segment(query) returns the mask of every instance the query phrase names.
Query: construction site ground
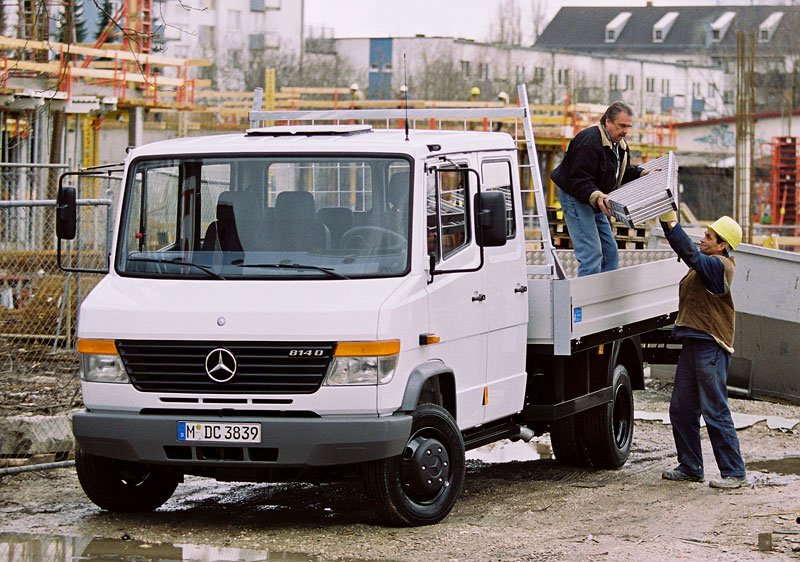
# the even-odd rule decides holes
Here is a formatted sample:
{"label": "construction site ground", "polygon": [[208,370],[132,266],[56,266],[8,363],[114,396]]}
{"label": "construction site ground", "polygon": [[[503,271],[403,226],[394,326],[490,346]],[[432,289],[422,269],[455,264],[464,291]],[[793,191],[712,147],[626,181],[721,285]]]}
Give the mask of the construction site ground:
{"label": "construction site ground", "polygon": [[[704,431],[706,483],[677,483],[661,480],[661,471],[676,465],[671,427],[660,420],[668,410],[670,383],[651,379],[646,390],[636,392],[638,418],[635,433],[631,457],[621,470],[605,471],[561,466],[553,460],[546,434],[528,444],[503,442],[471,452],[464,493],[449,516],[438,525],[416,528],[392,528],[379,525],[358,482],[319,485],[227,483],[188,477],[168,503],[156,512],[145,514],[114,514],[98,510],[82,493],[73,468],[0,476],[0,543],[67,536],[73,545],[79,536],[95,542],[103,538],[118,540],[103,543],[106,555],[117,554],[121,560],[146,559],[165,543],[172,548],[172,559],[313,560],[480,561],[601,560],[800,560],[800,424],[800,406],[736,399],[731,400],[733,412],[757,415],[738,432],[748,469],[748,486],[734,491],[711,490],[706,481],[719,475]],[[759,550],[759,533],[763,550],[771,538],[772,551]]]}

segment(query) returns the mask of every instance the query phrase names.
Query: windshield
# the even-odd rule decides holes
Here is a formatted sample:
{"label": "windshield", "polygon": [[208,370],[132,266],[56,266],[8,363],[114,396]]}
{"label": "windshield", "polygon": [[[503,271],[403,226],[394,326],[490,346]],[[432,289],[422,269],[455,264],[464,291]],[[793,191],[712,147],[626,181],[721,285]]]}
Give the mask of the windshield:
{"label": "windshield", "polygon": [[397,276],[408,272],[411,186],[410,161],[400,157],[235,157],[140,160],[132,163],[125,197],[116,266],[119,274],[150,277],[214,279],[278,278],[283,279],[332,279]]}

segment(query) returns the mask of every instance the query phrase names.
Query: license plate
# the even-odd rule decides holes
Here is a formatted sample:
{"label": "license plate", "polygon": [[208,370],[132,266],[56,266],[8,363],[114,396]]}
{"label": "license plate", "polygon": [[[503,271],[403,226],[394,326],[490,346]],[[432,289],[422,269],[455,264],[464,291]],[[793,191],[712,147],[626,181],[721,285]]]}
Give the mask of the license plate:
{"label": "license plate", "polygon": [[260,443],[261,429],[261,423],[228,423],[193,421],[178,421],[177,436],[179,441],[196,441],[235,442],[251,442]]}

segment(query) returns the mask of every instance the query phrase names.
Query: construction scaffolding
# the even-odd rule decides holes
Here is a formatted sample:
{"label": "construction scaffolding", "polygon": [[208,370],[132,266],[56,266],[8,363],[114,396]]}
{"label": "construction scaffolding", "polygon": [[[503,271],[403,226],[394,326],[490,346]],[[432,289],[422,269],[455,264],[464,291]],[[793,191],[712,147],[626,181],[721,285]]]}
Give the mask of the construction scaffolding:
{"label": "construction scaffolding", "polygon": [[791,225],[800,226],[800,158],[798,158],[798,137],[774,137],[772,141],[772,161],[768,201],[772,210],[770,223],[775,225],[784,226]]}

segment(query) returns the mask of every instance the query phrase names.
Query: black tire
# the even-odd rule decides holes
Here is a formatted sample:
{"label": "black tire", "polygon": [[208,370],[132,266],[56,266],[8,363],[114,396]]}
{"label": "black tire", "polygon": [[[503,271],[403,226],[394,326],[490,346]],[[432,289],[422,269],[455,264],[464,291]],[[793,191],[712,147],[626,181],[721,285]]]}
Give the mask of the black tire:
{"label": "black tire", "polygon": [[629,456],[633,437],[634,417],[634,397],[628,369],[621,363],[614,368],[612,385],[613,391],[613,402],[592,409],[586,412],[586,424],[587,446],[592,464],[598,468],[615,469],[624,465]]}
{"label": "black tire", "polygon": [[549,429],[551,444],[556,461],[564,465],[584,467],[590,465],[590,458],[584,440],[582,429],[583,414],[575,414],[552,422]]}
{"label": "black tire", "polygon": [[165,503],[171,496],[181,480],[181,475],[152,469],[138,463],[119,460],[87,454],[78,448],[76,455],[76,469],[79,481],[88,498],[100,508],[114,512],[145,512],[152,511]]}
{"label": "black tire", "polygon": [[465,448],[461,432],[449,412],[440,406],[432,404],[422,404],[414,411],[411,434],[403,454],[393,457],[365,463],[363,469],[364,483],[367,493],[374,500],[376,513],[388,524],[417,526],[437,523],[449,514],[462,490],[465,476]]}

